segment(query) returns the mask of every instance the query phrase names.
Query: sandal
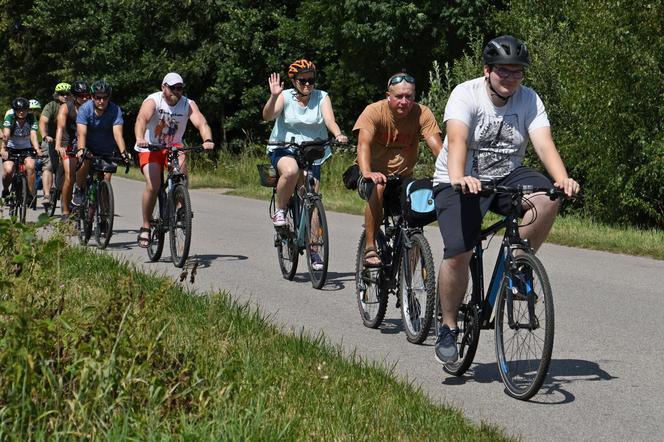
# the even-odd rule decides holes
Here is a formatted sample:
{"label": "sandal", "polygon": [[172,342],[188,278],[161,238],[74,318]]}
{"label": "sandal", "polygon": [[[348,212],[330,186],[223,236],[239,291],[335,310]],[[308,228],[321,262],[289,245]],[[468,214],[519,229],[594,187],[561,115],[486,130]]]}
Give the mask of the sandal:
{"label": "sandal", "polygon": [[138,246],[142,248],[148,248],[150,244],[150,228],[142,227],[141,227],[138,234],[137,239]]}
{"label": "sandal", "polygon": [[376,247],[370,246],[365,249],[364,260],[364,266],[368,268],[378,268],[382,266],[382,261],[380,257],[377,252]]}

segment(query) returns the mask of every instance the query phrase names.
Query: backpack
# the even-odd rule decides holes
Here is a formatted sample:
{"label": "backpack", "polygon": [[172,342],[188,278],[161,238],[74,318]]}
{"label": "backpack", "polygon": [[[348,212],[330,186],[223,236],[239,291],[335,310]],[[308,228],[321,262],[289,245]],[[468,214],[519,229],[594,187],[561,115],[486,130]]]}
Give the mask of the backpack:
{"label": "backpack", "polygon": [[433,188],[433,182],[431,178],[424,178],[410,181],[403,184],[402,188],[401,203],[403,216],[407,223],[411,227],[422,227],[435,221],[437,217],[434,201]]}

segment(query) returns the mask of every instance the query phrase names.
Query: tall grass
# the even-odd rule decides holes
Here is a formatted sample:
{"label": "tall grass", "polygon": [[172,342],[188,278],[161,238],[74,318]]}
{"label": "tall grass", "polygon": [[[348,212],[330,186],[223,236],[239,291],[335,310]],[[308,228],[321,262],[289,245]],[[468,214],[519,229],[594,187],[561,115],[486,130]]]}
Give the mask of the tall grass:
{"label": "tall grass", "polygon": [[390,371],[357,358],[343,359],[340,349],[328,345],[324,338],[282,334],[255,310],[235,302],[225,292],[199,296],[172,281],[139,273],[131,266],[83,249],[67,247],[61,237],[54,236],[46,242],[38,241],[33,228],[13,225],[7,220],[0,220],[0,292],[0,440],[60,439],[209,440],[407,440],[427,438],[458,440],[501,440],[505,437],[493,428],[472,426],[459,412],[430,403],[425,394],[412,385],[394,380]]}

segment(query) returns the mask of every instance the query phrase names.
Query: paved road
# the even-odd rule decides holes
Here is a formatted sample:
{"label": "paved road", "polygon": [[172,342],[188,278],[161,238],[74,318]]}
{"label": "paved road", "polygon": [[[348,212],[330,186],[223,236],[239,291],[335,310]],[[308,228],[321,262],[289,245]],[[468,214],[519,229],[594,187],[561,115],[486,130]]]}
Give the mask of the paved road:
{"label": "paved road", "polygon": [[[547,267],[554,291],[556,314],[556,332],[552,364],[544,388],[529,402],[516,401],[505,394],[496,369],[493,332],[483,332],[475,362],[468,374],[460,378],[451,377],[444,373],[433,357],[433,337],[420,346],[407,343],[401,328],[401,320],[392,298],[383,327],[378,330],[367,329],[362,325],[356,305],[354,289],[354,259],[362,222],[359,216],[328,213],[331,242],[329,283],[321,291],[312,289],[303,262],[294,282],[282,279],[272,243],[273,229],[267,218],[267,202],[229,196],[213,190],[193,190],[191,194],[195,214],[191,258],[199,263],[194,288],[201,290],[229,290],[239,301],[255,303],[276,323],[288,330],[303,329],[312,334],[323,332],[330,342],[371,359],[394,365],[397,374],[418,384],[436,401],[462,408],[470,419],[497,424],[511,434],[530,441],[551,440],[658,440],[664,432],[664,312],[664,262],[641,258],[549,245],[544,245],[539,255]],[[113,181],[116,198],[115,234],[108,249],[111,254],[135,263],[146,270],[175,277],[181,273],[166,258],[158,263],[148,263],[146,252],[134,245],[140,221],[138,205],[143,184],[115,177]],[[427,231],[437,263],[442,256],[440,236],[436,228]]]}

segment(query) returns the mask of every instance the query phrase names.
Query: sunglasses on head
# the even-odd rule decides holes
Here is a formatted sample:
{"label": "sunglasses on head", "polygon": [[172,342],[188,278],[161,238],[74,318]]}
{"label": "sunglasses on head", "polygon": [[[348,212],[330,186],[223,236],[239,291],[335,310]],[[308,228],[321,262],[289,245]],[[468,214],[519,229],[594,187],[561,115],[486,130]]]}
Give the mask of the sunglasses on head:
{"label": "sunglasses on head", "polygon": [[183,91],[184,89],[184,85],[168,85],[169,89],[173,90],[174,91]]}
{"label": "sunglasses on head", "polygon": [[315,78],[313,77],[309,77],[311,78],[297,78],[297,80],[300,84],[305,85],[314,85],[315,83]]}
{"label": "sunglasses on head", "polygon": [[415,84],[415,79],[413,76],[406,74],[402,74],[404,75],[398,75],[391,77],[388,83],[388,87],[394,85],[398,84],[404,81],[409,82],[407,83]]}

